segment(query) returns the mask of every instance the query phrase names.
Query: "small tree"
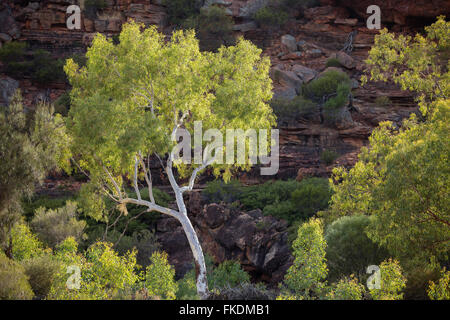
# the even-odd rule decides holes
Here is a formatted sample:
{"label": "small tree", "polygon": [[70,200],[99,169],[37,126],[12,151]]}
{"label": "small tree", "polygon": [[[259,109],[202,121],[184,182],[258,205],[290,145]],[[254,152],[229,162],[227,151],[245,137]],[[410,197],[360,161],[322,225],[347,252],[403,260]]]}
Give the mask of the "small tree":
{"label": "small tree", "polygon": [[[298,236],[293,245],[294,264],[288,270],[284,280],[287,289],[298,299],[309,299],[322,296],[325,285],[325,280],[328,272],[325,255],[326,243],[324,239],[322,226],[320,220],[312,218],[309,222],[304,223],[298,230]],[[289,293],[287,296],[291,296]]]}
{"label": "small tree", "polygon": [[166,252],[154,252],[150,259],[151,263],[146,269],[145,286],[148,291],[150,295],[159,297],[163,299],[167,299],[172,300],[176,298],[176,294],[178,289],[178,285],[175,279],[175,271],[173,267],[168,263],[167,256]]}
{"label": "small tree", "polygon": [[380,263],[380,286],[378,289],[377,287],[370,289],[370,293],[374,300],[399,300],[403,298],[402,290],[406,287],[406,279],[402,273],[402,269],[398,261],[389,259]]}
{"label": "small tree", "polygon": [[[225,179],[230,179],[232,167],[250,168],[250,161],[237,165],[229,164],[219,165],[204,142],[195,152],[205,149],[203,160],[190,165],[177,160],[172,149],[175,143],[174,139],[182,127],[192,133],[194,121],[202,121],[203,130],[216,127],[223,134],[227,128],[256,129],[270,129],[275,123],[272,111],[267,103],[272,95],[269,74],[270,59],[259,57],[262,51],[248,41],[240,40],[236,46],[219,49],[217,53],[201,52],[193,31],[176,31],[169,42],[164,42],[164,36],[153,27],[141,31],[141,25],[132,22],[124,25],[117,46],[100,34],[96,36],[87,54],[87,65],[81,69],[69,58],[65,70],[72,85],[71,98],[72,105],[69,114],[68,127],[73,137],[73,152],[81,157],[79,165],[90,174],[91,183],[85,186],[91,207],[100,216],[98,211],[103,209],[100,194],[106,194],[115,201],[126,214],[126,204],[135,204],[173,217],[179,221],[183,227],[193,253],[197,271],[197,289],[201,297],[207,297],[206,269],[202,250],[195,231],[188,217],[183,194],[193,189],[197,175],[208,166],[213,166],[215,175],[223,174]],[[152,191],[152,177],[149,167],[148,155],[154,155],[159,160],[175,194],[177,209],[168,208],[156,203]],[[148,185],[149,201],[142,199],[139,189],[139,177]],[[137,197],[130,198],[125,191],[124,177],[131,180]],[[175,168],[182,177],[190,177],[186,186],[180,186],[175,179]]]}

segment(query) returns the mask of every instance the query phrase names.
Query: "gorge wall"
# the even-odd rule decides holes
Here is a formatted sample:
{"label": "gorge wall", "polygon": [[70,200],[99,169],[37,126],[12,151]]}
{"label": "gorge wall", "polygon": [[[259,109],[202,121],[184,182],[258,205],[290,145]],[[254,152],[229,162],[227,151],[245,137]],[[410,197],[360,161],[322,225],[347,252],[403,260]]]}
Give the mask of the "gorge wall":
{"label": "gorge wall", "polygon": [[[224,7],[235,22],[234,31],[237,36],[241,35],[257,44],[272,61],[271,77],[274,83],[274,96],[292,99],[297,95],[302,84],[309,82],[326,70],[326,62],[331,57],[338,58],[342,67],[337,69],[351,76],[353,87],[353,101],[339,116],[339,121],[327,122],[317,113],[285,119],[279,119],[280,139],[280,170],[276,178],[300,178],[311,175],[327,176],[335,165],[352,166],[356,162],[359,149],[367,144],[371,131],[382,121],[392,121],[398,125],[413,112],[419,111],[412,95],[391,84],[371,83],[362,86],[359,80],[364,70],[364,62],[377,32],[366,29],[367,5],[377,4],[381,7],[383,25],[394,31],[408,33],[433,22],[435,16],[450,13],[450,0],[415,1],[401,0],[372,0],[368,1],[332,0],[321,0],[321,5],[301,12],[292,10],[288,23],[283,28],[271,29],[257,25],[251,18],[254,12],[268,2],[263,0],[207,0],[207,4],[217,3]],[[162,32],[170,36],[172,27],[168,24],[166,10],[159,0],[106,0],[106,7],[98,12],[90,13],[83,11],[81,30],[67,30],[66,25],[66,8],[71,4],[77,4],[83,7],[83,1],[71,0],[14,1],[2,0],[0,7],[0,45],[13,40],[26,41],[32,49],[46,49],[56,57],[66,57],[76,53],[84,53],[97,31],[111,36],[119,33],[123,23],[130,18],[148,25],[157,25]],[[262,279],[278,282],[290,263],[289,249],[286,238],[286,225],[269,217],[262,217],[260,212],[234,212],[219,205],[195,206],[191,207],[194,223],[206,251],[213,255],[217,263],[227,259],[239,259],[247,270]],[[15,78],[0,74],[0,105],[7,103],[10,96],[17,88],[21,89],[26,105],[32,108],[34,103],[39,100],[54,101],[69,88],[67,83],[55,81],[43,87],[27,78]],[[190,267],[190,255],[185,237],[177,223],[169,218],[165,218],[158,222],[157,231],[164,248],[170,255],[171,262],[177,266],[177,271],[182,274]],[[261,182],[260,170],[256,169],[240,175],[241,182],[248,183]],[[326,149],[337,153],[338,157],[331,166],[326,164],[319,158]],[[388,107],[379,105],[374,101],[381,96],[387,96],[393,103]],[[58,188],[58,184],[53,181],[46,184],[47,189]],[[353,50],[346,52],[342,51],[346,44],[352,44]],[[174,226],[177,231],[168,233]],[[159,169],[156,161],[154,171]],[[260,229],[259,222],[266,227]]]}

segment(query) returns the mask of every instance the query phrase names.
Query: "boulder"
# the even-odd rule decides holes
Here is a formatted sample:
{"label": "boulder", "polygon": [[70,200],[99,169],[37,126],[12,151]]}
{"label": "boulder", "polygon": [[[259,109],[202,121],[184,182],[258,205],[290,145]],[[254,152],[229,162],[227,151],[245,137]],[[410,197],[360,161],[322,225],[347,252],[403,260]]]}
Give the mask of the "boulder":
{"label": "boulder", "polygon": [[305,83],[307,83],[314,79],[318,73],[314,70],[299,64],[297,64],[292,67],[292,71]]}
{"label": "boulder", "polygon": [[297,42],[295,38],[291,35],[287,34],[288,35],[284,35],[281,37],[281,41],[282,45],[284,45],[289,52],[292,52],[297,51]]}
{"label": "boulder", "polygon": [[330,57],[330,58],[334,58],[338,60],[341,65],[348,69],[352,69],[356,67],[356,61],[350,56],[344,52],[340,51],[341,52],[333,53]]}
{"label": "boulder", "polygon": [[297,75],[297,74],[291,71],[286,71],[276,66],[277,67],[275,67],[271,69],[271,73],[272,79],[273,79],[282,85],[288,87],[290,87],[294,88],[297,93],[300,93],[303,82]]}
{"label": "boulder", "polygon": [[10,99],[14,94],[15,92],[19,87],[19,82],[9,77],[5,77],[7,78],[0,79],[0,105],[6,106],[9,105]]}

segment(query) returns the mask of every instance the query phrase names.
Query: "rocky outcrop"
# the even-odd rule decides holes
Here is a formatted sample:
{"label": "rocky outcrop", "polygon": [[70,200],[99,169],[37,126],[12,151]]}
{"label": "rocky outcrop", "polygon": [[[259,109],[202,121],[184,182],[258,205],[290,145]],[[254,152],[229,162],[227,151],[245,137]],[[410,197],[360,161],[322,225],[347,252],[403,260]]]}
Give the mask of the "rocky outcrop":
{"label": "rocky outcrop", "polygon": [[434,19],[437,15],[450,15],[450,2],[447,0],[361,0],[357,1],[349,0],[320,0],[321,4],[325,5],[329,5],[346,8],[354,12],[361,18],[367,18],[369,15],[365,12],[370,5],[378,5],[381,10],[381,18],[383,22],[395,23],[401,25],[406,25],[412,23],[417,19],[428,22],[423,18],[429,18]]}
{"label": "rocky outcrop", "polygon": [[[197,232],[204,251],[213,257],[215,263],[221,263],[226,260],[236,260],[240,262],[245,270],[256,280],[261,280],[274,284],[282,280],[284,274],[292,262],[289,246],[287,240],[287,222],[267,216],[263,216],[260,210],[256,210],[248,212],[242,212],[236,209],[232,209],[220,204],[213,204],[205,205],[200,209],[198,195],[194,192],[192,196],[198,199],[189,202],[189,211],[191,220]],[[157,222],[157,235],[162,247],[169,255],[169,260],[176,268],[178,277],[180,277],[192,267],[192,255],[181,225],[174,218],[164,216]]]}

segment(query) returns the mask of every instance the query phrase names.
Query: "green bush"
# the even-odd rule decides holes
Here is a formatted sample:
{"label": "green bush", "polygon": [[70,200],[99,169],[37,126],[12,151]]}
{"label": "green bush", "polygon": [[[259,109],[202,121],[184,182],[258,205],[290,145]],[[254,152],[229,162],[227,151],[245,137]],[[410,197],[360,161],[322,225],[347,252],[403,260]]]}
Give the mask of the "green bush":
{"label": "green bush", "polygon": [[40,299],[44,299],[50,291],[55,275],[59,268],[58,262],[50,255],[46,254],[38,257],[31,258],[22,262],[22,264],[25,270],[25,274],[28,276],[31,287],[36,297]]}
{"label": "green bush", "polygon": [[296,96],[293,100],[281,99],[273,99],[270,104],[272,108],[278,119],[295,119],[299,117],[305,116],[314,112],[317,108],[317,104],[301,96]]}
{"label": "green bush", "polygon": [[188,18],[200,14],[200,8],[204,5],[204,0],[163,0],[163,3],[166,7],[167,12],[169,21],[172,24],[178,25],[182,25],[184,21]]}
{"label": "green bush", "polygon": [[58,113],[65,117],[67,116],[70,108],[71,101],[69,92],[68,91],[64,93],[54,102],[55,113]]}
{"label": "green bush", "polygon": [[40,49],[28,54],[26,52],[27,44],[23,42],[11,42],[6,44],[0,50],[0,60],[6,64],[5,69],[6,74],[13,76],[30,76],[35,81],[40,84],[46,84],[52,81],[65,81],[65,75],[63,69],[63,61],[60,59],[56,59],[47,51]]}
{"label": "green bush", "polygon": [[192,16],[185,21],[183,26],[187,28],[194,28],[200,43],[201,50],[210,51],[214,51],[223,45],[227,46],[235,44],[235,39],[233,33],[233,25],[234,23],[231,17],[227,15],[225,9],[215,6],[209,6],[211,7],[201,9],[199,14],[195,16]]}
{"label": "green bush", "polygon": [[325,150],[321,153],[320,158],[320,160],[328,166],[334,163],[334,162],[339,156],[340,155],[336,152],[331,150]]}
{"label": "green bush", "polygon": [[167,254],[164,252],[155,252],[151,257],[151,264],[147,267],[146,271],[145,286],[148,291],[150,295],[164,299],[172,300],[176,298],[176,293],[178,289],[178,285],[174,278],[175,276],[175,271],[173,267],[168,263],[167,258]]}
{"label": "green bush", "polygon": [[34,295],[25,273],[25,269],[21,265],[5,256],[2,250],[0,250],[0,300],[27,300],[32,299]]}
{"label": "green bush", "polygon": [[336,58],[329,58],[326,63],[326,67],[328,68],[329,67],[340,67],[342,66],[338,59]]}
{"label": "green bush", "polygon": [[217,289],[228,287],[234,287],[240,284],[248,283],[250,281],[250,277],[247,272],[244,271],[239,263],[240,262],[228,260],[230,261],[225,261],[212,271],[209,281],[211,288],[219,288]]}
{"label": "green bush", "polygon": [[317,100],[321,100],[325,97],[332,95],[336,95],[339,86],[340,87],[341,95],[346,88],[350,89],[351,82],[350,79],[346,73],[335,70],[329,70],[323,74],[317,79],[304,86],[304,92],[309,98],[313,98]]}
{"label": "green bush", "polygon": [[335,110],[345,106],[348,102],[349,93],[351,92],[350,84],[345,82],[340,84],[339,84],[336,91],[336,95],[325,102],[324,107],[327,110]]}
{"label": "green bush", "polygon": [[325,210],[328,206],[332,195],[332,191],[329,185],[328,179],[320,178],[308,178],[301,181],[297,189],[291,195],[293,203],[296,209],[296,219],[305,220],[311,217],[319,211]]}
{"label": "green bush", "polygon": [[48,246],[53,248],[68,237],[72,237],[78,240],[80,240],[87,222],[78,220],[77,203],[68,200],[64,207],[56,209],[51,209],[47,210],[43,207],[38,208],[31,222],[32,229],[41,241],[47,244]]}
{"label": "green bush", "polygon": [[22,204],[23,211],[23,215],[30,221],[34,215],[35,211],[40,207],[47,209],[56,209],[64,206],[68,200],[74,200],[73,196],[65,196],[56,198],[50,197],[46,195],[35,195],[28,199],[23,199]]}
{"label": "green bush", "polygon": [[104,0],[85,0],[84,4],[86,16],[92,19],[95,19],[97,12],[106,8],[107,6],[107,2]]}
{"label": "green bush", "polygon": [[3,45],[0,49],[0,61],[1,61],[6,64],[22,60],[25,56],[27,45],[27,43],[25,42],[12,41],[4,44]]}
{"label": "green bush", "polygon": [[14,260],[19,261],[28,259],[39,256],[44,254],[44,247],[37,237],[37,236],[32,233],[29,227],[25,224],[16,224],[12,229],[11,233],[13,249],[12,252]]}
{"label": "green bush", "polygon": [[371,219],[367,216],[359,215],[353,216],[343,217],[337,220],[327,227],[325,237],[327,244],[327,258],[329,270],[329,276],[330,280],[336,280],[344,276],[349,276],[353,274],[361,281],[367,280],[366,269],[369,265],[379,265],[381,261],[387,258],[387,252],[367,237],[366,231]]}
{"label": "green bush", "polygon": [[279,27],[285,24],[288,20],[289,16],[287,12],[280,8],[273,7],[267,6],[269,7],[264,7],[258,10],[254,15],[253,19],[257,22],[259,26],[263,27],[266,26],[275,27]]}
{"label": "green bush", "polygon": [[218,203],[222,201],[227,203],[231,203],[239,199],[239,197],[242,191],[242,186],[238,180],[231,180],[227,183],[221,180],[215,180],[206,183],[206,187],[203,189],[202,194],[208,202],[213,203]]}

